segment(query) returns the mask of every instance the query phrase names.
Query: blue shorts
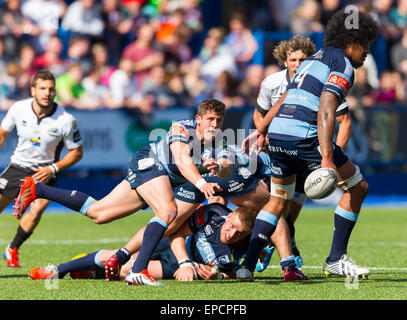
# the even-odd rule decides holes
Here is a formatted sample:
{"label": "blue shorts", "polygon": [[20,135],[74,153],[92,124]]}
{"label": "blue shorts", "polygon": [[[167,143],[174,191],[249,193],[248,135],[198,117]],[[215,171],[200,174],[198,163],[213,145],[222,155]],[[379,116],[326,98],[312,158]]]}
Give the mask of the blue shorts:
{"label": "blue shorts", "polygon": [[[248,172],[239,171],[240,167],[235,167],[230,176],[226,178],[221,178],[216,175],[212,176],[208,174],[203,175],[203,176],[207,182],[218,183],[223,190],[220,192],[216,193],[216,196],[221,196],[226,200],[240,196],[251,192],[256,189],[259,182],[258,178]],[[179,200],[190,203],[201,203],[205,201],[205,195],[198,190],[191,182],[187,181],[187,182],[173,189],[174,197]]]}
{"label": "blue shorts", "polygon": [[130,158],[128,168],[127,175],[125,179],[129,182],[132,189],[134,189],[139,186],[159,176],[168,175],[165,169],[153,152],[152,153],[150,145],[146,145],[137,152]]}
{"label": "blue shorts", "polygon": [[[273,139],[269,139],[269,149],[272,155],[271,158],[271,175],[276,178],[284,178],[294,174],[297,174],[302,186],[309,173],[318,168],[320,168],[322,157],[319,151],[319,144],[318,139],[313,138],[299,141],[282,141]],[[349,160],[347,156],[343,152],[340,147],[333,143],[333,158],[335,165],[339,168]]]}
{"label": "blue shorts", "polygon": [[153,252],[150,260],[158,260],[161,262],[163,273],[163,279],[174,279],[173,275],[179,267],[178,262],[170,247],[168,238],[164,238],[160,240],[157,246]]}

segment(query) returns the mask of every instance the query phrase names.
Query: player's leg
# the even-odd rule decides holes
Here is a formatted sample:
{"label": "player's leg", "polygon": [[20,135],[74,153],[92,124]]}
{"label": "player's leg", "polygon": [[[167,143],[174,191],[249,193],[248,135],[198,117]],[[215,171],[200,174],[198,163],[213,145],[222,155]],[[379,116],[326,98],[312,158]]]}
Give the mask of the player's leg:
{"label": "player's leg", "polygon": [[[359,267],[352,261],[347,258],[347,246],[353,229],[358,219],[363,201],[368,192],[368,184],[363,178],[358,167],[357,167],[349,160],[338,168],[339,180],[338,185],[345,191],[340,200],[335,210],[334,219],[334,233],[330,252],[324,267],[324,273],[328,275],[330,274],[347,275],[348,271],[354,275],[368,275],[369,269]],[[348,270],[339,267],[344,264],[339,263],[340,260],[348,266]]]}
{"label": "player's leg", "polygon": [[17,228],[16,234],[10,244],[5,248],[6,256],[8,257],[7,262],[7,266],[19,267],[19,254],[18,250],[22,245],[31,235],[38,224],[41,218],[42,214],[48,206],[50,202],[49,200],[42,199],[38,199],[31,204],[30,210],[23,218],[20,222]]}
{"label": "player's leg", "polygon": [[0,195],[0,213],[3,212],[3,211],[7,206],[13,202],[13,198],[11,198],[5,195],[1,194]]}
{"label": "player's leg", "polygon": [[253,280],[253,272],[255,268],[260,251],[266,246],[270,238],[275,231],[281,215],[294,193],[295,181],[295,174],[284,178],[278,178],[272,177],[271,182],[271,188],[270,199],[266,205],[262,209],[257,216],[250,241],[248,251],[241,268],[237,271],[236,278],[243,280]]}
{"label": "player's leg", "polygon": [[148,263],[155,248],[161,239],[168,226],[175,218],[177,214],[177,206],[172,192],[172,188],[169,177],[166,175],[162,175],[145,182],[137,187],[136,190],[145,201],[152,209],[156,215],[148,223],[144,232],[142,244],[137,258],[131,270],[126,278],[126,282],[130,284],[137,284],[141,285],[145,284],[150,285],[160,285],[162,284],[153,280],[146,272]]}

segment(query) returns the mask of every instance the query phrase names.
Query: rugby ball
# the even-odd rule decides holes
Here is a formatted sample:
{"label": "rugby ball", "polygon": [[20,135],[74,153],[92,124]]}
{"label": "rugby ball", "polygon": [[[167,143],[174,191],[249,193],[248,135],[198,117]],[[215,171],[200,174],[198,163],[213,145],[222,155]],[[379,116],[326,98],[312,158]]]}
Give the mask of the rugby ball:
{"label": "rugby ball", "polygon": [[305,181],[304,185],[304,189],[305,193],[309,198],[314,199],[322,199],[328,196],[333,193],[337,186],[338,180],[338,176],[336,171],[332,168],[324,167],[325,168],[320,168],[313,171],[309,174]]}

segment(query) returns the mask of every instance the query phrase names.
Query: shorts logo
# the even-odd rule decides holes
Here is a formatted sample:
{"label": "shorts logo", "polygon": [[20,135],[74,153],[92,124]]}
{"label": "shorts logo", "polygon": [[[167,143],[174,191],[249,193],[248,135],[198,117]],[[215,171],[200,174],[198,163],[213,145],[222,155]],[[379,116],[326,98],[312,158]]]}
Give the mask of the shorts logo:
{"label": "shorts logo", "polygon": [[331,74],[327,82],[339,86],[342,90],[346,95],[350,87],[350,84],[348,80],[341,76],[336,74]]}
{"label": "shorts logo", "polygon": [[0,189],[5,189],[8,183],[8,180],[4,178],[0,178]]}
{"label": "shorts logo", "polygon": [[145,158],[147,159],[142,159],[138,161],[138,169],[140,170],[144,170],[150,167],[154,164],[154,159],[152,158]]}
{"label": "shorts logo", "polygon": [[272,164],[271,165],[271,169],[272,173],[279,175],[282,175],[282,169],[279,167],[277,167]]}

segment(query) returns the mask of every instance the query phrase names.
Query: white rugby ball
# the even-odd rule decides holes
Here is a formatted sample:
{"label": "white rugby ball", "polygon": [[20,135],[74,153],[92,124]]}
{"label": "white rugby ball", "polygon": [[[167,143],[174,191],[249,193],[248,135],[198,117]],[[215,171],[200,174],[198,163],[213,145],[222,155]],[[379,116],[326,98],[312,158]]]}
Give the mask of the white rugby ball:
{"label": "white rugby ball", "polygon": [[338,176],[336,171],[331,168],[326,167],[324,168],[320,168],[313,171],[309,174],[305,181],[304,185],[304,189],[305,193],[309,198],[314,199],[322,199],[328,196],[333,193],[337,186],[338,180]]}

